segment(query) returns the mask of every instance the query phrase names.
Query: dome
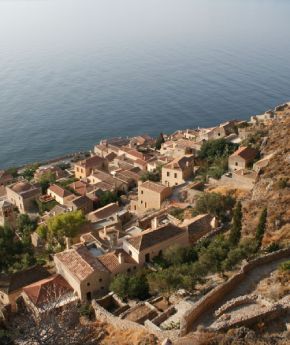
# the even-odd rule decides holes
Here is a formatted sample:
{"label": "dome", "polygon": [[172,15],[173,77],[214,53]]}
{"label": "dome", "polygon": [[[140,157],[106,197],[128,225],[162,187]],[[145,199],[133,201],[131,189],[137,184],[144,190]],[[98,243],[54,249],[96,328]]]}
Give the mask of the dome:
{"label": "dome", "polygon": [[27,182],[19,182],[15,184],[12,188],[13,191],[17,193],[20,193],[31,189],[31,185]]}

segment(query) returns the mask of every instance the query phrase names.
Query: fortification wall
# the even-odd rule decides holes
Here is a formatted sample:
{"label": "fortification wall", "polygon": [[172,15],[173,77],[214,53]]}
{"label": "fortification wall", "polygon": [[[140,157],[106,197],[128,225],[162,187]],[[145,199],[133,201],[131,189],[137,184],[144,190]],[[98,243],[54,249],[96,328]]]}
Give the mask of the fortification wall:
{"label": "fortification wall", "polygon": [[286,258],[290,256],[290,248],[286,248],[278,251],[258,258],[249,262],[242,266],[239,272],[233,276],[227,281],[219,286],[215,288],[198,301],[181,319],[181,328],[180,332],[181,336],[186,335],[191,329],[195,321],[197,321],[200,316],[211,308],[216,304],[228,294],[239,284],[246,278],[248,272],[260,266],[276,260]]}

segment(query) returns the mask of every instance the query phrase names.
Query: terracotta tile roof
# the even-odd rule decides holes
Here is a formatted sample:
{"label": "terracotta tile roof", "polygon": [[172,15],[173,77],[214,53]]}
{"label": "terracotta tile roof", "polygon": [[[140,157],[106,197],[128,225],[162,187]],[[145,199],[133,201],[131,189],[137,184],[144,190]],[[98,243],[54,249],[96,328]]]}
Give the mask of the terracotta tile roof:
{"label": "terracotta tile roof", "polygon": [[117,154],[113,152],[110,153],[105,156],[105,157],[107,160],[111,162],[112,161],[117,157]]}
{"label": "terracotta tile roof", "polygon": [[178,236],[179,236],[186,231],[170,223],[167,224],[158,228],[154,230],[148,230],[141,233],[143,234],[127,239],[126,241],[139,251],[141,251],[157,244]]}
{"label": "terracotta tile roof", "polygon": [[111,203],[88,214],[87,217],[89,220],[94,221],[95,221],[107,218],[111,216],[119,210],[119,205],[116,203]]}
{"label": "terracotta tile roof", "polygon": [[161,193],[165,190],[169,188],[159,183],[154,182],[150,181],[146,181],[139,186],[146,189],[147,189],[154,192]]}
{"label": "terracotta tile roof", "polygon": [[142,168],[146,169],[147,165],[147,162],[145,160],[141,159],[137,159],[134,161],[134,165],[137,165],[135,164],[142,166]]}
{"label": "terracotta tile roof", "polygon": [[91,232],[83,234],[80,238],[81,242],[88,243],[94,242],[98,240],[92,233],[93,232]]}
{"label": "terracotta tile roof", "polygon": [[76,248],[70,249],[54,255],[65,267],[78,281],[82,281],[89,277],[92,274],[97,271],[101,271],[106,272],[106,270],[102,264],[98,260],[98,259],[91,254],[85,245],[81,245]]}
{"label": "terracotta tile roof", "polygon": [[96,190],[101,189],[103,191],[113,191],[115,188],[116,187],[112,184],[107,182],[101,181],[103,182],[99,182],[95,184],[94,185],[94,189]]}
{"label": "terracotta tile roof", "polygon": [[19,194],[21,194],[29,191],[34,190],[37,188],[26,180],[22,180],[24,181],[17,182],[11,186],[10,187],[13,191]]}
{"label": "terracotta tile roof", "polygon": [[122,249],[119,249],[114,251],[98,257],[99,260],[107,269],[109,271],[112,273],[115,272],[120,265],[119,260],[119,254],[121,254],[125,263],[128,264],[137,265],[136,261],[128,254]]}
{"label": "terracotta tile roof", "polygon": [[113,176],[108,173],[99,170],[95,170],[92,175],[92,176],[96,178],[102,182],[105,182],[114,186],[115,184],[115,180]]}
{"label": "terracotta tile roof", "polygon": [[82,181],[76,181],[72,183],[68,186],[72,189],[76,191],[75,192],[81,195],[84,195],[92,191],[93,189],[93,187],[86,183]]}
{"label": "terracotta tile roof", "polygon": [[5,274],[0,274],[0,290],[6,293],[10,293],[19,289],[27,285],[48,277],[50,276],[50,274],[46,269],[41,266],[37,265],[36,265],[24,270],[9,275]]}
{"label": "terracotta tile roof", "polygon": [[49,190],[58,196],[62,198],[64,198],[68,196],[72,195],[72,193],[65,189],[55,184],[51,185],[48,189]]}
{"label": "terracotta tile roof", "polygon": [[73,289],[71,287],[63,277],[57,274],[47,278],[39,281],[24,287],[23,290],[29,298],[33,303],[34,305],[39,306],[42,304],[52,302],[69,293],[73,293]]}
{"label": "terracotta tile roof", "polygon": [[183,139],[181,139],[177,141],[176,144],[177,146],[187,148],[194,148],[195,146],[195,142],[192,142],[194,141]]}
{"label": "terracotta tile roof", "polygon": [[194,163],[194,156],[190,155],[191,156],[186,156],[180,157],[175,159],[169,163],[165,165],[166,168],[171,169],[181,169],[181,170],[185,169],[188,164],[191,165]]}
{"label": "terracotta tile roof", "polygon": [[91,199],[86,196],[79,196],[69,202],[74,205],[78,208],[80,208],[84,206],[88,205],[92,207],[93,207],[93,201]]}
{"label": "terracotta tile roof", "polygon": [[258,153],[259,152],[255,149],[250,147],[243,147],[243,146],[241,147],[230,156],[233,157],[238,156],[248,161],[255,159]]}
{"label": "terracotta tile roof", "polygon": [[78,165],[80,165],[87,168],[93,168],[103,164],[105,161],[105,159],[99,156],[95,155],[95,156],[90,157],[82,161],[75,163]]}

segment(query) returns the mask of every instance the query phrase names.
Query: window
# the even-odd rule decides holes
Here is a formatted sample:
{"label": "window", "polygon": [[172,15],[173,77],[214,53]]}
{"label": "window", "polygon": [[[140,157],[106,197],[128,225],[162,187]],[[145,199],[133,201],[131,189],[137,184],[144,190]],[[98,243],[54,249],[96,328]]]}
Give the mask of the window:
{"label": "window", "polygon": [[86,295],[88,301],[91,301],[92,298],[91,293],[92,292],[88,292]]}
{"label": "window", "polygon": [[145,208],[147,208],[147,203],[145,201]]}
{"label": "window", "polygon": [[102,278],[101,279],[100,277],[99,282],[102,282]]}
{"label": "window", "polygon": [[133,270],[136,270],[136,266],[132,267],[135,269]]}
{"label": "window", "polygon": [[150,255],[148,252],[145,256],[145,261],[148,262],[150,261]]}
{"label": "window", "polygon": [[174,173],[174,178],[177,178],[177,173]]}
{"label": "window", "polygon": [[141,190],[141,194],[144,194],[144,192],[145,191]]}
{"label": "window", "polygon": [[131,269],[129,267],[127,270],[127,273],[130,273],[131,271]]}
{"label": "window", "polygon": [[143,204],[143,200],[141,200],[141,204]]}
{"label": "window", "polygon": [[238,166],[238,162],[235,162],[235,166]]}
{"label": "window", "polygon": [[89,283],[88,281],[87,286],[90,286],[90,282]]}
{"label": "window", "polygon": [[170,175],[170,172],[167,172],[167,177],[171,176]]}
{"label": "window", "polygon": [[132,252],[133,251],[129,250],[129,255],[132,256]]}

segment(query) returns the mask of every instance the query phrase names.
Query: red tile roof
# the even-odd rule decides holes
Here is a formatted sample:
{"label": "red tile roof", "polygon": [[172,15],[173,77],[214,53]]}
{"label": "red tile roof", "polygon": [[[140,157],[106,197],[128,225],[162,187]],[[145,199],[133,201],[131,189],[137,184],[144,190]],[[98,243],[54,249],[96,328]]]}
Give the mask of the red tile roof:
{"label": "red tile roof", "polygon": [[71,287],[63,277],[57,274],[50,277],[36,282],[30,285],[24,287],[23,290],[29,298],[33,303],[34,305],[38,306],[44,303],[48,303],[53,301],[68,293],[73,293],[73,289]]}
{"label": "red tile roof", "polygon": [[98,259],[91,254],[85,245],[80,245],[79,247],[64,251],[60,253],[55,254],[55,256],[65,267],[77,280],[82,281],[89,277],[92,274],[97,271],[101,271],[106,272],[106,270],[102,264],[98,260]]}
{"label": "red tile roof", "polygon": [[119,249],[114,251],[98,257],[99,261],[106,267],[108,271],[113,272],[111,273],[115,272],[120,265],[119,260],[120,253],[123,257],[124,263],[128,264],[137,265],[136,261],[128,254],[122,249]]}
{"label": "red tile roof", "polygon": [[61,187],[55,184],[51,185],[48,189],[49,190],[58,196],[62,198],[72,195],[72,193]]}
{"label": "red tile roof", "polygon": [[238,156],[246,160],[247,161],[254,160],[256,157],[258,153],[259,152],[255,149],[250,147],[245,147],[241,146],[238,150],[234,152],[231,156]]}
{"label": "red tile roof", "polygon": [[75,164],[88,168],[93,168],[102,165],[105,161],[105,159],[99,156],[95,155],[96,156],[93,156],[77,163]]}
{"label": "red tile roof", "polygon": [[185,169],[187,165],[192,165],[194,162],[194,156],[190,155],[191,156],[184,156],[180,158],[180,157],[175,159],[169,163],[165,165],[165,168],[172,169],[181,169],[181,170]]}

